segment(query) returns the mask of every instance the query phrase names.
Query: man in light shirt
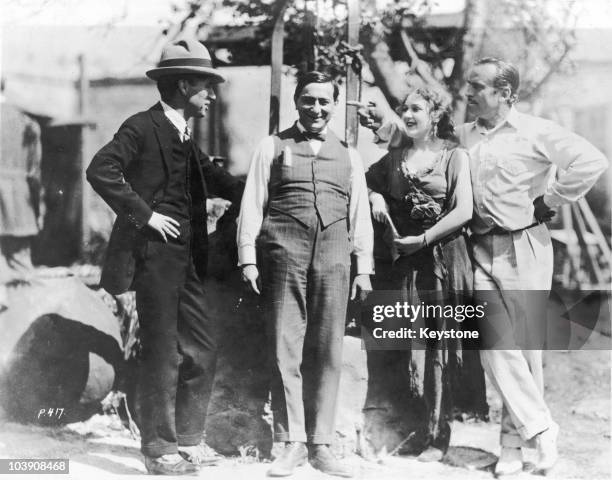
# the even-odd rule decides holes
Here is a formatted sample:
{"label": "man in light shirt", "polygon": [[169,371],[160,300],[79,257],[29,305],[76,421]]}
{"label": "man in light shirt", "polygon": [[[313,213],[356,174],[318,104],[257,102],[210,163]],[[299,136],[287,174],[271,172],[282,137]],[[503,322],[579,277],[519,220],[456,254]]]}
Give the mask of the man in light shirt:
{"label": "man in light shirt", "polygon": [[147,76],[156,81],[162,100],[147,111],[137,113],[126,120],[110,142],[96,154],[87,170],[87,179],[117,215],[107,250],[100,286],[116,295],[130,289],[135,289],[140,329],[141,350],[136,391],[136,418],[141,434],[141,450],[145,457],[145,466],[150,474],[182,475],[195,473],[200,465],[216,463],[216,459],[203,440],[204,426],[216,365],[216,319],[211,316],[203,283],[207,263],[206,198],[209,193],[230,200],[237,206],[241,199],[242,183],[212,163],[191,139],[187,121],[195,117],[204,117],[215,98],[214,85],[225,80],[223,75],[213,68],[208,50],[195,39],[180,39],[165,47],[157,68],[148,71]]}
{"label": "man in light shirt", "polygon": [[[460,141],[469,150],[474,202],[474,214],[470,227],[473,233],[471,239],[474,261],[475,291],[499,290],[504,298],[504,291],[537,290],[550,291],[553,271],[553,252],[550,234],[544,222],[554,215],[553,209],[584,196],[607,167],[607,161],[602,153],[583,138],[548,120],[520,113],[513,107],[519,86],[519,73],[513,65],[497,59],[485,58],[476,63],[468,78],[467,107],[478,119],[457,129]],[[486,349],[481,352],[482,365],[504,401],[501,424],[501,455],[495,470],[498,475],[520,472],[523,468],[521,447],[536,445],[539,455],[536,469],[545,473],[552,468],[557,458],[556,440],[558,429],[543,398],[542,350],[498,349]],[[532,322],[540,322],[540,318],[527,318]]]}
{"label": "man in light shirt", "polygon": [[[495,292],[505,307],[509,324],[515,322],[517,314],[527,312],[528,322],[540,322],[526,304],[516,308],[520,291],[549,291],[551,286],[553,270],[553,252],[550,234],[545,224],[554,214],[553,209],[584,196],[607,167],[608,162],[602,153],[583,138],[550,121],[518,112],[514,107],[519,86],[519,73],[513,65],[495,58],[487,58],[477,61],[469,75],[467,95],[468,108],[477,119],[456,129],[460,142],[469,152],[475,214],[470,225],[474,267],[474,283],[477,304],[491,298],[489,292]],[[521,446],[538,447],[537,470],[546,474],[557,460],[556,438],[559,428],[552,418],[543,396],[542,350],[521,349],[519,344],[503,349],[484,349],[481,353],[482,364],[490,379],[500,393],[504,403],[501,425],[501,454],[495,470],[496,475],[519,473],[523,467]],[[388,122],[375,132],[383,140],[397,141],[402,134],[400,124]],[[378,126],[378,119],[362,110],[362,123],[374,129]]]}
{"label": "man in light shirt", "polygon": [[355,254],[357,274],[351,290],[351,299],[361,290],[371,290],[369,275],[373,272],[373,236],[364,171],[359,155],[327,128],[337,102],[338,88],[329,76],[318,72],[310,72],[299,78],[294,97],[299,119],[292,127],[260,142],[252,158],[238,223],[238,249],[243,278],[254,292],[261,295],[268,329],[272,370],[272,406],[274,418],[274,441],[285,443],[285,447],[268,472],[269,476],[287,476],[308,459],[313,467],[332,475],[347,477],[352,473],[332,456],[329,447],[333,440],[336,403],[342,360],[342,346],[349,289],[350,254]]}

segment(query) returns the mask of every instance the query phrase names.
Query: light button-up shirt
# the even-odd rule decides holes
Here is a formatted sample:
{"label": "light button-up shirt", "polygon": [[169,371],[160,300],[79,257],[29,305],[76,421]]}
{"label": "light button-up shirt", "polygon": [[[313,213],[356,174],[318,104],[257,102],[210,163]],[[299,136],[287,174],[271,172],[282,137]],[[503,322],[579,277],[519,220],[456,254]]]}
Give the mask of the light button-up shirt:
{"label": "light button-up shirt", "polygon": [[191,138],[191,133],[187,123],[182,114],[181,114],[171,106],[160,100],[160,103],[163,109],[165,115],[168,119],[174,126],[176,129],[180,139],[183,142],[187,141]]}
{"label": "light button-up shirt", "polygon": [[584,196],[607,167],[608,163],[603,154],[583,138],[548,120],[521,113],[512,108],[505,120],[489,131],[477,122],[462,125],[457,131],[461,144],[469,150],[474,203],[474,212],[471,228],[476,233],[484,233],[497,226],[509,230],[518,230],[534,223],[534,199],[542,195],[545,203],[552,208],[575,201]]}

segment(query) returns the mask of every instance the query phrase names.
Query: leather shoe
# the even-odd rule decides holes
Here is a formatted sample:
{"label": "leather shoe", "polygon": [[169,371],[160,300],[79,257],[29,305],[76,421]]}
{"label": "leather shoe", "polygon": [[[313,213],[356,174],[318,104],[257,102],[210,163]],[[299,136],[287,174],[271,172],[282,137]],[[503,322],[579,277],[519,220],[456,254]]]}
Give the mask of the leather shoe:
{"label": "leather shoe", "polygon": [[536,438],[536,442],[538,454],[538,460],[535,466],[535,473],[545,475],[549,473],[558,459],[557,442],[557,438],[559,430],[559,425],[553,422],[551,426],[545,431],[540,433]]}
{"label": "leather shoe", "polygon": [[353,477],[353,472],[347,467],[341,464],[333,455],[330,450],[328,445],[316,444],[318,445],[310,445],[308,451],[308,458],[312,467],[325,473],[331,475],[347,478]]}
{"label": "leather shoe", "polygon": [[178,446],[179,453],[183,458],[194,465],[203,466],[210,466],[217,465],[222,457],[203,441],[201,441],[198,445],[192,446]]}
{"label": "leather shoe", "polygon": [[495,476],[513,475],[523,471],[523,457],[521,448],[507,447],[502,446],[500,455],[494,470]]}
{"label": "leather shoe", "polygon": [[198,468],[191,463],[186,461],[179,454],[167,454],[159,457],[151,457],[145,456],[145,466],[148,474],[157,475],[173,475],[177,476],[182,475],[192,475],[197,474]]}
{"label": "leather shoe", "polygon": [[286,442],[285,447],[281,455],[275,459],[267,473],[268,476],[273,477],[283,477],[292,475],[295,468],[303,465],[306,461],[308,452],[304,443],[302,442]]}

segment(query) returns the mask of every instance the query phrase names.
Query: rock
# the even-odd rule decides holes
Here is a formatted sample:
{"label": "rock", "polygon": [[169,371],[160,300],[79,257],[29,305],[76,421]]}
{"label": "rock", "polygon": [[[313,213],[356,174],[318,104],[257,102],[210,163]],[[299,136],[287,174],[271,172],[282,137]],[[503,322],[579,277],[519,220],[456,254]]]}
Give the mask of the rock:
{"label": "rock", "polygon": [[481,470],[489,467],[496,463],[497,457],[490,452],[479,448],[460,446],[452,446],[449,449],[443,459],[444,463],[450,465],[470,470]]}
{"label": "rock", "polygon": [[363,423],[363,411],[367,390],[367,381],[368,377],[366,352],[362,348],[361,339],[350,336],[344,336],[342,371],[338,396],[338,407],[336,411],[336,437],[334,445],[334,449],[338,455],[345,456],[357,450],[359,441],[358,432],[361,432]]}
{"label": "rock", "polygon": [[123,364],[119,326],[114,316],[96,294],[74,277],[59,278],[35,278],[30,283],[9,289],[8,299],[9,308],[0,314],[0,327],[3,333],[0,339],[0,351],[4,353],[0,361],[1,404],[11,418],[21,421],[48,424],[75,422],[88,417],[99,408],[99,402],[111,391],[117,372]]}
{"label": "rock", "polygon": [[[416,453],[420,445],[413,445],[415,425],[422,424],[425,414],[425,406],[422,396],[422,382],[419,382],[420,366],[423,362],[416,362],[408,351],[368,350],[368,370],[369,374],[366,400],[364,408],[364,455],[377,457],[401,447],[403,453]],[[422,351],[415,351],[416,356],[422,357]]]}
{"label": "rock", "polygon": [[206,280],[205,287],[208,294],[208,306],[211,316],[217,320],[219,344],[216,378],[210,402],[206,424],[207,442],[221,454],[234,455],[246,450],[257,451],[261,457],[269,457],[272,446],[272,435],[270,425],[265,419],[268,399],[268,377],[266,339],[264,323],[260,317],[256,296],[247,294],[241,281],[239,271],[235,268],[224,270],[221,278],[212,277]]}

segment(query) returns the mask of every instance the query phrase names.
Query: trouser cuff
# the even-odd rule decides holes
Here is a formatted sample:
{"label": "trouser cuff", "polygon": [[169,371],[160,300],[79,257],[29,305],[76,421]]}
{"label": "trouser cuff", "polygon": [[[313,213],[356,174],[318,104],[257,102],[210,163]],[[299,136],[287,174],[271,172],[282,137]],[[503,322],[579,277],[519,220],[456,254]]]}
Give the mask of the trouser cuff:
{"label": "trouser cuff", "polygon": [[502,432],[500,436],[500,442],[502,447],[518,448],[522,447],[529,448],[536,448],[535,438],[538,434],[548,429],[552,422],[538,422],[531,425],[518,427],[515,432]]}
{"label": "trouser cuff", "polygon": [[154,444],[141,445],[141,450],[142,454],[148,457],[153,457],[153,458],[168,454],[177,454],[178,450],[177,445],[172,443],[158,443]]}
{"label": "trouser cuff", "polygon": [[299,442],[306,443],[306,434],[291,434],[287,432],[280,433],[274,433],[274,442]]}
{"label": "trouser cuff", "polygon": [[534,440],[536,435],[548,429],[553,424],[552,419],[547,421],[539,421],[529,425],[522,426],[518,431],[522,438],[526,440]]}
{"label": "trouser cuff", "polygon": [[198,434],[182,435],[177,435],[177,442],[179,446],[194,446],[199,444],[203,438],[203,433]]}

